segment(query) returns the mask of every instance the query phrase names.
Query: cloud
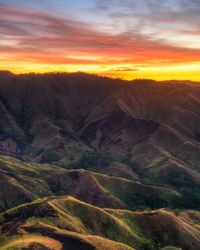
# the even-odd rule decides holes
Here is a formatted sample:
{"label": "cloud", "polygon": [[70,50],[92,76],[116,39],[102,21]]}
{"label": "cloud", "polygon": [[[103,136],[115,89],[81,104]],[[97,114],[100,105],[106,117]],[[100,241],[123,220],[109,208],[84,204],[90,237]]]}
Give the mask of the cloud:
{"label": "cloud", "polygon": [[[171,63],[194,62],[199,61],[200,55],[200,50],[173,46],[161,39],[155,39],[150,35],[146,34],[142,34],[138,27],[133,28],[127,25],[125,30],[115,34],[110,34],[103,32],[94,30],[94,28],[91,24],[83,22],[67,17],[62,17],[58,15],[47,12],[36,11],[0,3],[0,52],[4,57],[4,63],[14,62],[42,63],[45,64],[75,64],[96,65],[137,64],[150,65]],[[101,9],[105,9],[109,11],[110,6],[115,2],[111,1],[101,2]],[[136,69],[128,67],[120,67],[117,71],[135,71]],[[117,0],[115,6],[120,7],[123,1]],[[127,0],[126,4],[133,7],[135,3]]]}
{"label": "cloud", "polygon": [[135,69],[126,67],[120,67],[122,68],[112,69],[109,71],[120,72],[130,72],[139,71],[139,69]]}
{"label": "cloud", "polygon": [[114,30],[121,30],[126,31],[134,28],[141,34],[147,34],[151,35],[152,39],[158,39],[162,37],[163,42],[174,44],[178,42],[180,46],[200,48],[199,39],[200,41],[200,36],[196,38],[197,33],[188,32],[189,30],[196,31],[200,30],[200,0],[194,0],[190,1],[184,0],[168,0],[164,1],[154,0],[142,0],[138,1],[134,0],[118,0],[98,1],[96,0],[92,10],[98,14],[105,16],[104,20],[109,20]]}

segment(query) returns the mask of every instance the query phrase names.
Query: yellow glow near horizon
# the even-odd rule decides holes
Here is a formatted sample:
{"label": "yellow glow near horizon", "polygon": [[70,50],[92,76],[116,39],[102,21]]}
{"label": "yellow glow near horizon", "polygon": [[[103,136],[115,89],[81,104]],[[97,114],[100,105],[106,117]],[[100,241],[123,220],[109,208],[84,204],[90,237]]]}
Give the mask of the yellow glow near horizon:
{"label": "yellow glow near horizon", "polygon": [[200,64],[186,65],[167,66],[153,67],[138,67],[130,65],[124,64],[126,65],[100,65],[96,64],[92,65],[83,65],[79,64],[75,65],[67,65],[63,64],[59,65],[45,64],[33,64],[25,63],[17,64],[13,63],[8,66],[0,65],[0,70],[8,70],[12,72],[17,74],[24,73],[29,73],[33,72],[37,73],[56,72],[75,72],[80,71],[88,73],[97,74],[103,75],[116,78],[122,78],[126,80],[131,80],[137,78],[142,78],[158,80],[169,80],[173,79],[178,80],[187,80],[200,81]]}
{"label": "yellow glow near horizon", "polygon": [[161,69],[157,70],[151,69],[149,70],[142,70],[135,73],[123,75],[120,76],[124,78],[125,79],[130,80],[134,78],[142,78],[158,80],[183,80],[200,81],[200,69],[198,70],[185,70],[187,71],[179,70],[175,70],[177,71],[171,70],[163,70]]}

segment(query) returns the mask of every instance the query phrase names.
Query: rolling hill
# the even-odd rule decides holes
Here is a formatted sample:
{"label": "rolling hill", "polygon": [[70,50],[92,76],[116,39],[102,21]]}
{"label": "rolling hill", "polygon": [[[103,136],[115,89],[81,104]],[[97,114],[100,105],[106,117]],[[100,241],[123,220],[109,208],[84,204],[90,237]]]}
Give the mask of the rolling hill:
{"label": "rolling hill", "polygon": [[200,83],[158,82],[150,80],[125,81],[81,73],[72,74],[60,73],[16,75],[2,70],[0,76],[0,222],[0,241],[4,249],[21,246],[15,249],[50,249],[50,245],[55,249],[125,249],[197,249],[200,245],[199,227],[200,191]]}
{"label": "rolling hill", "polygon": [[172,212],[161,209],[149,212],[131,212],[126,210],[110,209],[104,209],[93,206],[68,196],[59,198],[51,197],[40,200],[20,206],[1,214],[0,221],[2,233],[1,238],[1,249],[7,249],[10,247],[21,247],[21,249],[35,249],[33,245],[48,249],[53,246],[57,249],[72,249],[76,250],[83,249],[118,249],[122,250],[135,249],[158,249],[157,247],[164,249],[166,246],[183,247],[183,249],[198,249],[200,242],[200,235],[196,220],[191,218],[197,218],[199,224],[199,212],[190,211],[186,212],[182,212],[179,216],[175,216]]}

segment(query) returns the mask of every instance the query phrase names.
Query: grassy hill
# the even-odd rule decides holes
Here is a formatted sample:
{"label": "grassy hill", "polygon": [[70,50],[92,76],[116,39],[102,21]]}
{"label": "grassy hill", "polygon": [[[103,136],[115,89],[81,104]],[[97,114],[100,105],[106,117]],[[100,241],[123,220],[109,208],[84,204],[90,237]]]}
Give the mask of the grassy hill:
{"label": "grassy hill", "polygon": [[87,249],[118,249],[123,250],[134,249],[160,249],[169,246],[173,246],[182,249],[198,249],[200,238],[200,233],[198,223],[195,219],[191,219],[190,214],[193,217],[200,217],[199,213],[194,211],[187,212],[183,212],[177,217],[173,212],[162,209],[149,212],[133,212],[125,210],[111,209],[102,209],[80,201],[72,197],[69,196],[65,197],[50,197],[20,206],[14,209],[8,211],[0,215],[1,235],[1,249],[7,249],[12,246],[18,249],[34,249],[33,246],[38,244],[47,247],[43,249],[49,249],[50,246],[54,249]]}
{"label": "grassy hill", "polygon": [[0,203],[2,211],[23,203],[35,200],[35,199],[53,195],[59,196],[64,195],[70,195],[90,204],[105,208],[114,208],[139,209],[143,210],[147,208],[173,207],[175,208],[182,205],[183,198],[180,193],[172,189],[150,185],[146,185],[137,180],[133,180],[102,174],[81,169],[71,170],[65,169],[55,165],[32,163],[26,163],[8,156],[0,156]]}

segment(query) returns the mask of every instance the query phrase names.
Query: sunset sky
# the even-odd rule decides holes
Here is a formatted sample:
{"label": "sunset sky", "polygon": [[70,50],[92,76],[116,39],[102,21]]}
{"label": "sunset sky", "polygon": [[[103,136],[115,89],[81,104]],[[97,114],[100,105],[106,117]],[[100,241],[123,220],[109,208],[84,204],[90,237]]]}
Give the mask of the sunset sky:
{"label": "sunset sky", "polygon": [[82,71],[127,79],[142,78],[150,78],[158,80],[176,79],[180,80],[185,79],[200,81],[200,0],[194,0],[109,0],[33,0],[0,0],[0,70],[9,70],[16,73],[33,72],[65,71],[70,72]]}

